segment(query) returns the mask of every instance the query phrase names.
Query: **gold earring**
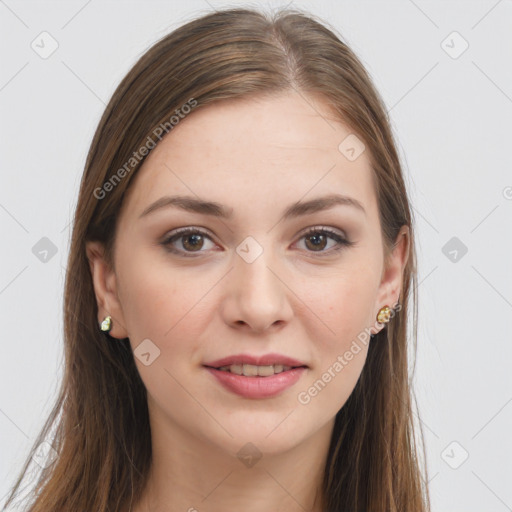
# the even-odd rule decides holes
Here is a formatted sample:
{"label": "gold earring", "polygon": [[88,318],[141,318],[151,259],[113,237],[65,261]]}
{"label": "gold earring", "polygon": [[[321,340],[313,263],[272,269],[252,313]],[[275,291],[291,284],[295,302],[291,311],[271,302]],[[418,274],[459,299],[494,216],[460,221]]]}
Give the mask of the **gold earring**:
{"label": "gold earring", "polygon": [[388,323],[390,320],[391,314],[391,310],[387,305],[383,307],[379,310],[379,312],[376,318],[378,323]]}
{"label": "gold earring", "polygon": [[107,332],[107,333],[111,330],[112,326],[112,320],[111,316],[108,316],[104,318],[105,319],[101,322],[100,327],[101,331]]}

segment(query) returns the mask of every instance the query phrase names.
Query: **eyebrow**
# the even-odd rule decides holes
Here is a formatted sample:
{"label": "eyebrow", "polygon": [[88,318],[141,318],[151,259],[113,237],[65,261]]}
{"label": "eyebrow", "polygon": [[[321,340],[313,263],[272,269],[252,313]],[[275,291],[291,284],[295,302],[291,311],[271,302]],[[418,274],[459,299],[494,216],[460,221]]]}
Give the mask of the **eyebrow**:
{"label": "eyebrow", "polygon": [[[144,217],[157,210],[167,207],[175,207],[190,212],[213,216],[224,219],[232,219],[234,210],[216,202],[202,200],[191,196],[174,196],[165,196],[160,198],[151,204],[140,214],[139,218]],[[366,215],[366,212],[362,204],[354,198],[345,195],[335,194],[331,194],[326,196],[303,202],[299,201],[288,206],[283,213],[283,219],[286,220],[330,209],[340,205],[353,207]]]}

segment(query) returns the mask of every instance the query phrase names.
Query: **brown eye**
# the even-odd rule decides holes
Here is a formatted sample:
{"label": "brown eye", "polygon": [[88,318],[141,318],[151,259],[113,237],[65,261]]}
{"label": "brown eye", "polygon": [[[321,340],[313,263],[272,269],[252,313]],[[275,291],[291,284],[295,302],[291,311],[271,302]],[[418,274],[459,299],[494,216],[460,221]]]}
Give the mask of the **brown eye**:
{"label": "brown eye", "polygon": [[189,235],[181,236],[183,240],[182,244],[185,249],[194,251],[200,249],[203,245],[204,241],[201,234],[193,234]]}
{"label": "brown eye", "polygon": [[[184,228],[168,236],[161,244],[169,252],[187,257],[193,257],[203,252],[207,252],[208,247],[203,250],[207,241],[213,242],[212,238],[204,231],[194,228]],[[335,231],[328,228],[311,228],[300,238],[305,240],[306,252],[313,253],[318,256],[327,256],[346,247],[355,245],[355,243],[346,239]],[[326,250],[329,240],[336,242],[331,247]],[[181,239],[181,244],[177,244]]]}
{"label": "brown eye", "polygon": [[[211,237],[202,231],[194,228],[184,228],[166,238],[162,243],[166,250],[172,253],[186,256],[190,256],[194,253],[206,252],[206,250],[202,250],[205,245],[205,241],[209,240],[211,243]],[[177,243],[181,240],[181,243]]]}
{"label": "brown eye", "polygon": [[[310,228],[306,234],[302,237],[305,241],[307,252],[312,252],[316,253],[320,256],[332,254],[333,251],[337,251],[346,247],[354,245],[355,242],[350,241],[331,229],[325,228]],[[335,242],[334,247],[326,250],[329,238]]]}
{"label": "brown eye", "polygon": [[327,243],[327,238],[326,236],[322,234],[318,235],[319,234],[312,234],[314,235],[309,235],[305,237],[307,247],[313,249],[315,252],[318,248],[318,250],[322,250],[326,247]]}

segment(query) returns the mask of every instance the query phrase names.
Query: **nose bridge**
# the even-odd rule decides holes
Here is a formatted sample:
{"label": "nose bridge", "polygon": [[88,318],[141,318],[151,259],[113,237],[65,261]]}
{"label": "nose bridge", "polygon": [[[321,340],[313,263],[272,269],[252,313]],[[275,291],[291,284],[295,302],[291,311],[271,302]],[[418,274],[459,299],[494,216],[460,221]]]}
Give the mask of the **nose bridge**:
{"label": "nose bridge", "polygon": [[242,320],[254,328],[263,328],[271,325],[277,321],[287,319],[291,311],[287,298],[286,287],[283,282],[284,278],[279,278],[280,266],[269,241],[272,237],[268,236],[261,243],[255,238],[249,236],[237,246],[234,258],[234,267],[231,273],[231,283],[229,287],[229,300],[231,304],[230,311],[236,318],[230,318],[236,321]]}
{"label": "nose bridge", "polygon": [[237,284],[242,287],[246,286],[245,292],[264,293],[264,294],[273,295],[279,287],[279,281],[274,274],[276,263],[276,259],[270,243],[270,235],[264,238],[260,235],[257,240],[252,236],[248,236],[237,246],[236,251],[234,274]]}

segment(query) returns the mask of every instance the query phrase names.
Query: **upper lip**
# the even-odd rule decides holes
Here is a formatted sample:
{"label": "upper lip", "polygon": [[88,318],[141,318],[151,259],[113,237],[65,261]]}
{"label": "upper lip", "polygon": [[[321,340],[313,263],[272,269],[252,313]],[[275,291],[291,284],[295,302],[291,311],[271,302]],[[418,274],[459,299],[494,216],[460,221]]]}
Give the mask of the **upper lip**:
{"label": "upper lip", "polygon": [[259,366],[281,365],[295,367],[308,367],[305,363],[290,357],[275,353],[271,353],[259,356],[255,356],[248,354],[236,354],[212,361],[204,364],[206,366],[214,368],[218,368],[235,364],[249,364]]}

